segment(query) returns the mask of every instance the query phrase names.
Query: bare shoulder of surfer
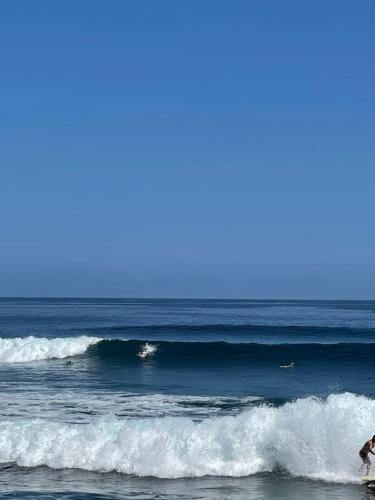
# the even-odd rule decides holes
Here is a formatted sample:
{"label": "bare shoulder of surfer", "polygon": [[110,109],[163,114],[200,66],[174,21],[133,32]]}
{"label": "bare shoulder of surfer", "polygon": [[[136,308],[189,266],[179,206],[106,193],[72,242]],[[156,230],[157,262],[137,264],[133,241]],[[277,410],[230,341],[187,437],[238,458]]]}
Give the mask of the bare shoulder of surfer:
{"label": "bare shoulder of surfer", "polygon": [[370,440],[366,441],[362,448],[361,447],[361,451],[363,451],[367,453],[372,453],[374,456],[375,454],[372,450],[374,448],[375,444],[375,434]]}

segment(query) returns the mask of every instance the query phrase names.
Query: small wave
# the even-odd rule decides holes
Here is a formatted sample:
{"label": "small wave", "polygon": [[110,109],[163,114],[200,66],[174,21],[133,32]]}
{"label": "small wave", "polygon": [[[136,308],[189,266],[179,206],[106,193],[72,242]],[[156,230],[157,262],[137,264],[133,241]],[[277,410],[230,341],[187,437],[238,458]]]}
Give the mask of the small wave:
{"label": "small wave", "polygon": [[15,462],[20,466],[31,467],[45,465],[54,468],[77,468],[92,471],[116,471],[121,473],[164,478],[195,477],[214,475],[237,477],[273,471],[281,467],[292,475],[335,482],[355,482],[359,480],[359,465],[358,449],[373,432],[375,413],[375,401],[362,396],[347,393],[329,396],[326,401],[311,397],[297,400],[277,408],[265,405],[252,408],[237,416],[213,417],[198,423],[187,417],[173,417],[146,419],[130,419],[102,418],[88,425],[68,424],[45,420],[9,420],[0,422],[0,462]]}
{"label": "small wave", "polygon": [[76,356],[82,354],[91,346],[101,341],[99,337],[92,337],[82,336],[78,337],[58,338],[49,339],[30,336],[23,338],[0,338],[0,362],[7,363],[18,363],[57,358],[60,359],[72,356]]}

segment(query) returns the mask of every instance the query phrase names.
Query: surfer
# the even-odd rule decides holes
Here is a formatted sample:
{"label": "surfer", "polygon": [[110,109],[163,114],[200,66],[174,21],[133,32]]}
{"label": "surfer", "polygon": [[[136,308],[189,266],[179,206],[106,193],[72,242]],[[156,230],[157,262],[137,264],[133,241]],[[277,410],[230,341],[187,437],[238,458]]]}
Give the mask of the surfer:
{"label": "surfer", "polygon": [[156,351],[157,350],[157,346],[147,342],[142,346],[142,350],[137,354],[138,356],[139,357],[144,359],[153,355]]}
{"label": "surfer", "polygon": [[288,362],[290,363],[285,363],[278,366],[281,368],[293,368],[295,366],[295,362]]}
{"label": "surfer", "polygon": [[371,450],[374,448],[375,444],[375,434],[370,440],[366,441],[366,442],[360,450],[359,455],[363,462],[366,466],[366,475],[368,475],[370,471],[371,466],[371,462],[368,456],[369,453],[375,455],[375,453]]}

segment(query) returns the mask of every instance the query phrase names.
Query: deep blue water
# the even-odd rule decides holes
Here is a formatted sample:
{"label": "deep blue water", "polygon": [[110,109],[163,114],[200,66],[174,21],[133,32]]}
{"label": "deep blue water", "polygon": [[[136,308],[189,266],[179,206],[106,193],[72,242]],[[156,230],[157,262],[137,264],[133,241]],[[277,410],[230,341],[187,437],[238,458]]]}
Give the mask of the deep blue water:
{"label": "deep blue water", "polygon": [[[322,498],[336,493],[338,499],[362,495],[363,489],[354,483],[359,479],[357,449],[373,432],[375,421],[375,301],[263,301],[241,300],[49,299],[0,299],[0,459],[4,467],[0,480],[4,493],[31,497],[68,496],[123,498],[279,498],[298,498],[301,481],[317,480],[312,490]],[[349,429],[351,437],[342,448],[340,461],[331,456],[330,438],[335,444]],[[304,434],[312,430],[322,437],[320,442],[311,441],[305,452]],[[149,356],[139,357],[146,343],[154,350]],[[262,423],[266,422],[276,438],[269,437]],[[275,485],[273,494],[268,486],[270,477]],[[290,451],[285,455],[285,442],[290,443]]]}

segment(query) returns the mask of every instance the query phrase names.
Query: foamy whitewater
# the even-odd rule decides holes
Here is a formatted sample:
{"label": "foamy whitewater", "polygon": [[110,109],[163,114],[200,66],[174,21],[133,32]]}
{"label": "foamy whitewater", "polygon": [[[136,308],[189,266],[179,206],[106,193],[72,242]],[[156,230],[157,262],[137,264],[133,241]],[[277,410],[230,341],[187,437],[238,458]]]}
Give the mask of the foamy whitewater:
{"label": "foamy whitewater", "polygon": [[13,338],[15,339],[4,338],[0,339],[0,362],[7,363],[18,363],[50,359],[56,358],[60,359],[83,354],[89,346],[93,345],[103,340],[95,337],[89,337],[85,336],[68,338],[56,338],[52,339],[42,338],[38,338],[31,336],[24,338]]}
{"label": "foamy whitewater", "polygon": [[100,472],[114,470],[121,473],[164,478],[197,477],[208,475],[227,476],[246,476],[282,467],[292,475],[338,482],[358,482],[358,444],[365,440],[375,421],[375,401],[351,394],[331,395],[326,401],[311,398],[301,399],[278,408],[263,406],[251,409],[236,417],[209,418],[197,424],[187,417],[124,420],[103,418],[86,426],[68,425],[40,420],[1,421],[0,426],[0,462],[15,462],[21,466],[34,467],[40,465],[46,465],[53,468],[77,468]]}
{"label": "foamy whitewater", "polygon": [[360,482],[364,471],[357,451],[375,432],[375,302],[154,300],[98,299],[0,299],[0,491],[11,498],[59,498],[87,500],[117,498],[205,500],[290,500],[311,499],[360,500],[367,486]]}

